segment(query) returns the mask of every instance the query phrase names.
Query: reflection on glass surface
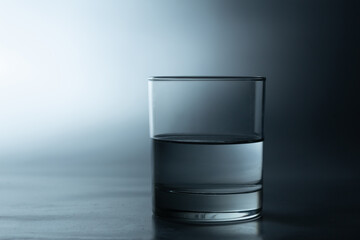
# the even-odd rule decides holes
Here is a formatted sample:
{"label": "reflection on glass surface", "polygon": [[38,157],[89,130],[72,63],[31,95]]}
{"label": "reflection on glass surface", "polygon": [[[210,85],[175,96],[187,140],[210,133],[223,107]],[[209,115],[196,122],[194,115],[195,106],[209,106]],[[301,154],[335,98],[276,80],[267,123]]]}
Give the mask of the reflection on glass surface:
{"label": "reflection on glass surface", "polygon": [[262,222],[259,220],[248,222],[237,223],[217,225],[207,224],[209,225],[203,225],[189,224],[177,222],[169,221],[153,216],[153,230],[154,234],[153,239],[198,239],[233,239],[262,240],[261,229]]}

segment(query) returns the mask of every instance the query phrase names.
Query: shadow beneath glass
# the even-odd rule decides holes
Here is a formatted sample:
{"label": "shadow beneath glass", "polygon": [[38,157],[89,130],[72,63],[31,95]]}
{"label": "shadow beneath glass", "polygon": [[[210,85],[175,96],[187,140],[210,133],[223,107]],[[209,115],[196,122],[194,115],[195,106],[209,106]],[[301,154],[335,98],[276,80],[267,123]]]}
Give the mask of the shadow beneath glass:
{"label": "shadow beneath glass", "polygon": [[261,240],[263,239],[261,235],[261,227],[262,223],[261,220],[258,220],[247,222],[226,224],[208,225],[191,224],[171,221],[167,220],[154,216],[153,215],[152,221],[154,234],[153,239],[198,239],[205,239],[209,240],[214,239],[246,239],[253,240],[251,239]]}

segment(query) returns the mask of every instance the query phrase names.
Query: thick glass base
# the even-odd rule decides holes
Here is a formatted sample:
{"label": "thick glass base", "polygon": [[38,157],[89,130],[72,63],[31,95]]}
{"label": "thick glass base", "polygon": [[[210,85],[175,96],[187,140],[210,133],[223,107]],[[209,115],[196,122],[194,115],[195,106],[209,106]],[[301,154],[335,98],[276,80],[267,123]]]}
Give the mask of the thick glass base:
{"label": "thick glass base", "polygon": [[170,211],[155,209],[154,213],[158,216],[166,218],[172,220],[192,223],[205,224],[209,224],[214,223],[216,224],[221,223],[225,223],[243,221],[248,221],[258,219],[261,215],[261,209],[247,211],[237,212],[197,212],[175,211]]}
{"label": "thick glass base", "polygon": [[203,186],[203,188],[191,189],[181,188],[181,190],[177,189],[170,189],[158,186],[155,188],[154,201],[154,211],[155,215],[176,220],[198,223],[215,223],[251,220],[260,217],[262,205],[262,189],[261,185],[251,185],[249,186],[241,186],[236,188],[221,186],[218,188],[212,187],[212,188]]}

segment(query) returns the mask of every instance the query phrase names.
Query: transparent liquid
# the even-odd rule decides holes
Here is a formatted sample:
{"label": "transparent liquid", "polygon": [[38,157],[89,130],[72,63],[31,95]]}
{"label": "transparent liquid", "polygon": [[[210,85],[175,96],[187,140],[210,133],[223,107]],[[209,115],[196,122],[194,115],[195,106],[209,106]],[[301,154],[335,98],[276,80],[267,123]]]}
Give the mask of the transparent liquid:
{"label": "transparent liquid", "polygon": [[262,156],[263,140],[256,137],[222,136],[212,136],[162,135],[153,139],[154,197],[154,211],[157,215],[174,218],[181,220],[199,222],[213,222],[245,220],[260,216],[262,193]]}

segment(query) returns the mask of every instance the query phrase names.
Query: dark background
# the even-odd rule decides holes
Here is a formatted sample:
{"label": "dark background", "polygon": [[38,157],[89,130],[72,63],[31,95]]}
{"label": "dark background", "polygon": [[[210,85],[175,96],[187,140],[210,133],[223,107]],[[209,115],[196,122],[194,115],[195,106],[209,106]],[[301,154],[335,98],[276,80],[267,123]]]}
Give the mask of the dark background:
{"label": "dark background", "polygon": [[[358,88],[360,49],[360,10],[358,1],[156,1],[31,1],[0,1],[0,80],[1,117],[0,122],[0,239],[99,239],[181,239],[185,237],[229,239],[237,238],[260,239],[356,239],[360,209],[358,148],[356,135],[359,111]],[[264,178],[264,214],[262,219],[255,222],[223,226],[193,226],[164,222],[151,216],[150,165],[150,145],[148,129],[147,77],[153,75],[259,75],[267,77],[266,90]]]}

